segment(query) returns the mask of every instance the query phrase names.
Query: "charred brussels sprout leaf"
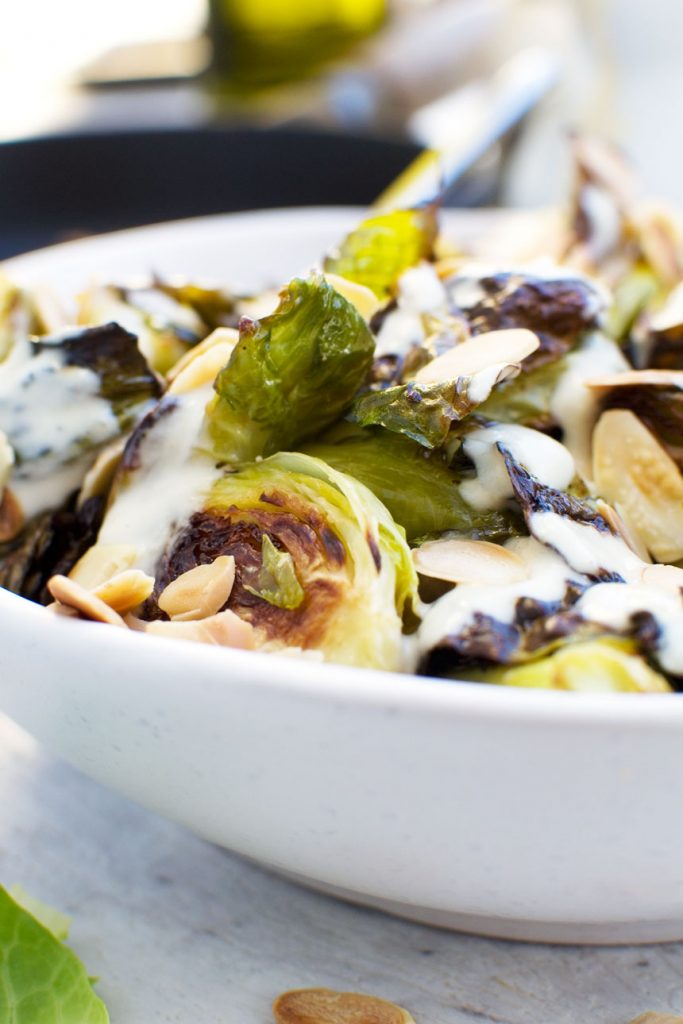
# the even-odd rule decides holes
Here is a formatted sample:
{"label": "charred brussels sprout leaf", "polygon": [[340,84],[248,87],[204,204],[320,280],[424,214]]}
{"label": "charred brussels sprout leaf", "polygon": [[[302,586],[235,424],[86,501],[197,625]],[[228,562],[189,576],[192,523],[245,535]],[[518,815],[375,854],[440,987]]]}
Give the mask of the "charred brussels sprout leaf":
{"label": "charred brussels sprout leaf", "polygon": [[64,367],[80,367],[95,373],[100,383],[99,392],[110,404],[118,419],[122,430],[128,430],[136,420],[141,407],[150,400],[160,396],[160,387],[157,379],[151,371],[137,346],[136,337],[114,322],[72,333],[41,338],[33,343],[34,355],[57,350],[60,354]]}
{"label": "charred brussels sprout leaf", "polygon": [[208,330],[214,330],[220,327],[237,327],[236,298],[219,288],[210,288],[189,282],[175,283],[157,278],[154,283],[157,289],[183,306],[194,310]]}
{"label": "charred brussels sprout leaf", "polygon": [[96,540],[103,514],[105,498],[95,497],[85,502],[79,509],[72,498],[59,510],[45,512],[32,519],[14,543],[0,545],[0,586],[24,597],[42,604],[49,604],[53,600],[47,589],[47,581],[55,574],[67,575],[77,561]]}
{"label": "charred brussels sprout leaf", "polygon": [[421,260],[431,258],[437,231],[436,212],[430,207],[411,210],[401,210],[372,217],[362,222],[325,261],[324,269],[370,288],[381,299],[389,295],[401,273]]}
{"label": "charred brussels sprout leaf", "polygon": [[292,609],[298,608],[304,598],[304,592],[297,578],[292,555],[286,551],[280,551],[275,547],[268,534],[264,533],[262,537],[261,564],[254,586],[245,583],[245,589],[250,593],[279,608]]}
{"label": "charred brussels sprout leaf", "polygon": [[402,612],[416,597],[417,578],[404,534],[377,498],[361,483],[308,455],[280,452],[260,462],[244,466],[223,476],[213,487],[202,511],[193,515],[165,555],[156,573],[157,594],[172,580],[197,564],[212,561],[220,555],[232,555],[235,560],[235,580],[227,607],[254,626],[259,644],[272,649],[297,648],[320,651],[327,659],[347,664],[397,669],[402,663]]}
{"label": "charred brussels sprout leaf", "polygon": [[561,376],[566,368],[566,359],[558,359],[529,371],[523,367],[519,376],[500,382],[476,412],[484,418],[506,423],[516,423],[544,431],[555,424],[550,408],[551,402]]}
{"label": "charred brussels sprout leaf", "polygon": [[295,279],[282,291],[278,308],[272,315],[256,321],[244,318],[240,325],[240,337],[228,364],[215,380],[216,395],[207,412],[209,437],[215,457],[227,462],[245,461],[296,446],[301,441],[317,433],[340,417],[365,379],[372,362],[374,343],[367,325],[354,307],[317,274],[306,280]]}
{"label": "charred brussels sprout leaf", "polygon": [[349,415],[349,419],[364,426],[380,426],[411,439],[429,449],[433,449],[445,443],[453,424],[468,415],[477,405],[468,398],[468,377],[442,383],[425,385],[413,383],[391,387],[381,391],[366,392],[355,401]]}
{"label": "charred brussels sprout leaf", "polygon": [[458,475],[452,471],[438,453],[429,453],[424,447],[408,438],[378,428],[363,429],[346,423],[334,428],[319,440],[307,445],[304,451],[323,460],[336,469],[346,473],[365,484],[385,505],[397,523],[405,529],[409,540],[453,530],[477,538],[488,538],[505,536],[514,531],[505,514],[496,512],[480,512],[468,505],[460,495]]}

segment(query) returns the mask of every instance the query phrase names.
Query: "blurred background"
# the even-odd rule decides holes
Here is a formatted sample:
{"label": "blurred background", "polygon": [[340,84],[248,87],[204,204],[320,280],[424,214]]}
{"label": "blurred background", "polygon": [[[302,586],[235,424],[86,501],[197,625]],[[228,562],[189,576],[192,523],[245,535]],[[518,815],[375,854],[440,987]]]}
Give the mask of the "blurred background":
{"label": "blurred background", "polygon": [[[424,149],[439,153],[441,170],[451,181],[447,201],[453,205],[543,205],[561,198],[568,186],[567,131],[578,128],[603,134],[625,146],[651,192],[683,203],[677,130],[666,130],[666,112],[675,107],[682,76],[678,46],[683,20],[681,0],[449,0],[164,0],[23,0],[4,9],[0,59],[0,257],[67,237],[165,219],[236,209],[297,204],[368,203]],[[419,195],[435,166],[424,159],[412,179]]]}

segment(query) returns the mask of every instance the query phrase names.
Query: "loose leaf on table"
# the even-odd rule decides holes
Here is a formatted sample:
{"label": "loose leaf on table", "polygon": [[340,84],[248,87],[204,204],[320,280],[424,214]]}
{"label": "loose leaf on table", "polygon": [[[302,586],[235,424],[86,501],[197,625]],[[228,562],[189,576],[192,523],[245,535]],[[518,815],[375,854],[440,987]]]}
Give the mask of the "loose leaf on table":
{"label": "loose leaf on table", "polygon": [[430,207],[409,210],[400,210],[368,218],[346,237],[337,250],[325,259],[325,270],[364,285],[372,290],[380,298],[387,297],[403,271],[432,255],[438,228],[435,211]]}
{"label": "loose leaf on table", "polygon": [[273,314],[255,322],[244,317],[240,324],[240,338],[227,365],[218,376],[215,383],[216,396],[207,411],[208,433],[213,454],[224,462],[241,462],[293,448],[337,420],[345,411],[368,374],[373,359],[374,341],[367,325],[356,309],[318,274],[306,279],[295,279],[281,291],[279,306]]}
{"label": "loose leaf on table", "polygon": [[109,1018],[105,1005],[95,993],[85,968],[73,952],[61,943],[52,932],[18,904],[4,888],[0,887],[0,1020],[17,1024],[108,1024]]}

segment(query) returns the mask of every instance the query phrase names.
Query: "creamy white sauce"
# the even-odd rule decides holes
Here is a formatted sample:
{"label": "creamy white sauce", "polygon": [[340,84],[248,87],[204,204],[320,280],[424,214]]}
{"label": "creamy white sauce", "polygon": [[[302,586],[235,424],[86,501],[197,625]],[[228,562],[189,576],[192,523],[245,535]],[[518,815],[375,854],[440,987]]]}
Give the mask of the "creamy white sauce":
{"label": "creamy white sauce", "polygon": [[552,511],[534,512],[530,517],[529,530],[539,541],[554,548],[574,570],[593,577],[603,570],[620,575],[626,581],[639,579],[646,564],[636,555],[620,537],[600,530],[590,524],[577,522]]}
{"label": "creamy white sauce", "polygon": [[29,341],[17,340],[7,358],[0,366],[0,426],[17,456],[12,476],[12,487],[28,517],[61,503],[80,482],[95,449],[120,433],[119,423],[109,403],[99,395],[100,383],[98,376],[87,368],[66,365],[63,352],[59,347],[44,349],[34,356]]}
{"label": "creamy white sauce", "polygon": [[483,369],[471,375],[467,390],[467,397],[475,404],[481,404],[487,399],[495,386],[502,381],[518,376],[520,369],[519,365],[515,364],[498,363]]}
{"label": "creamy white sauce", "polygon": [[603,583],[592,586],[579,600],[575,608],[583,617],[617,631],[627,630],[632,614],[645,611],[653,615],[662,632],[657,646],[658,659],[665,670],[677,674],[683,674],[683,604],[680,594],[668,589],[640,584]]}
{"label": "creamy white sauce", "polygon": [[550,403],[550,412],[563,430],[563,443],[572,454],[580,473],[589,481],[592,477],[591,444],[592,432],[597,416],[600,399],[599,393],[585,386],[584,381],[592,377],[628,371],[630,367],[617,345],[610,339],[599,332],[592,332],[580,347],[567,356],[567,368],[559,380]]}
{"label": "creamy white sauce", "polygon": [[418,649],[424,655],[449,634],[457,635],[473,622],[477,613],[489,616],[503,623],[512,623],[519,598],[528,597],[545,603],[560,601],[564,596],[569,582],[586,582],[580,575],[572,571],[558,554],[531,538],[516,538],[505,545],[523,560],[529,571],[529,578],[501,585],[461,584],[428,607],[418,633]]}
{"label": "creamy white sauce", "polygon": [[444,319],[448,313],[448,304],[446,291],[432,264],[423,262],[403,273],[398,281],[397,300],[397,307],[386,316],[377,336],[375,353],[376,357],[388,355],[405,356],[411,348],[424,342],[426,335],[423,317],[428,314],[436,318]]}
{"label": "creamy white sauce", "polygon": [[195,447],[200,436],[206,406],[213,393],[212,382],[203,387],[180,395],[169,396],[163,401],[173,406],[169,412],[159,418],[142,440],[139,449],[140,467],[132,471],[125,486],[116,496],[103,522],[97,544],[134,544],[138,552],[136,567],[153,574],[158,561],[175,529],[201,507],[213,484],[221,475],[221,470],[216,468],[215,460]]}
{"label": "creamy white sauce", "polygon": [[481,428],[468,434],[463,443],[464,453],[475,463],[476,477],[461,484],[460,491],[466,502],[478,510],[501,509],[514,493],[503,457],[496,446],[499,442],[503,443],[514,459],[542,484],[560,490],[566,489],[575,475],[574,461],[568,450],[557,441],[537,431],[514,424],[496,424],[490,427]]}

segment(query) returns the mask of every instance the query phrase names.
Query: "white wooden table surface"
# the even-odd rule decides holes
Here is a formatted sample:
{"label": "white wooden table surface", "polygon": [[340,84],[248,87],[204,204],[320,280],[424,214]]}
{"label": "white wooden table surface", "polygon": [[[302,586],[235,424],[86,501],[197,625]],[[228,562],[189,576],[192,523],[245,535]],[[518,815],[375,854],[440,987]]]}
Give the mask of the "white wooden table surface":
{"label": "white wooden table surface", "polygon": [[268,1024],[273,996],[291,987],[321,986],[374,993],[407,1006],[419,1024],[621,1024],[649,1009],[683,1013],[683,945],[598,949],[516,944],[447,933],[415,925],[342,903],[295,886],[198,839],[184,830],[100,787],[53,757],[9,721],[0,718],[0,882],[17,883],[74,917],[70,943],[95,976],[115,1024]]}

